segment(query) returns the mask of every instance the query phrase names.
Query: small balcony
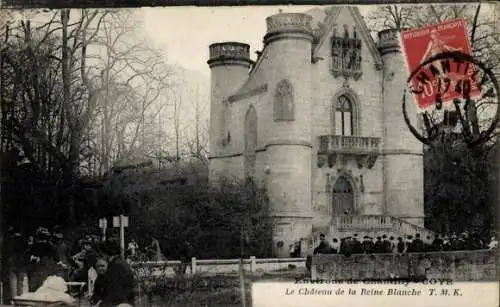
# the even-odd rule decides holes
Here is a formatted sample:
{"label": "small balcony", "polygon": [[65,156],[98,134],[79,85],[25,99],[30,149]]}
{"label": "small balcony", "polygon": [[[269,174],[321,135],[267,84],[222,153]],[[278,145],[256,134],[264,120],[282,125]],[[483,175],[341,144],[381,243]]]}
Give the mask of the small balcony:
{"label": "small balcony", "polygon": [[380,138],[376,137],[343,136],[337,135],[327,135],[318,137],[319,145],[318,154],[336,154],[359,155],[379,155]]}
{"label": "small balcony", "polygon": [[337,162],[337,158],[340,158],[344,165],[349,157],[354,158],[359,168],[367,167],[368,169],[372,168],[376,161],[380,151],[380,138],[374,137],[345,136],[337,135],[327,135],[318,137],[319,146],[317,156],[318,156],[317,165],[320,168],[327,164],[331,169]]}

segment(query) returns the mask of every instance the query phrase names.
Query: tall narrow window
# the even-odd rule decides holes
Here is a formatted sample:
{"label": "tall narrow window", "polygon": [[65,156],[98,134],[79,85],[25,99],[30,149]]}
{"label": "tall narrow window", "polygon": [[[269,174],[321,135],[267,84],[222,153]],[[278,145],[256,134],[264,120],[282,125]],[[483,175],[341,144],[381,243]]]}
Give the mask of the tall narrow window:
{"label": "tall narrow window", "polygon": [[289,81],[285,80],[281,80],[278,84],[276,88],[274,100],[274,117],[275,121],[294,121],[294,105],[293,88]]}
{"label": "tall narrow window", "polygon": [[344,94],[338,98],[337,103],[335,110],[335,130],[337,135],[349,136],[353,134],[353,108],[352,103]]}
{"label": "tall narrow window", "polygon": [[244,172],[246,178],[253,178],[255,174],[256,151],[257,145],[257,115],[254,107],[251,105],[248,110],[245,116],[244,136],[245,140],[244,157]]}

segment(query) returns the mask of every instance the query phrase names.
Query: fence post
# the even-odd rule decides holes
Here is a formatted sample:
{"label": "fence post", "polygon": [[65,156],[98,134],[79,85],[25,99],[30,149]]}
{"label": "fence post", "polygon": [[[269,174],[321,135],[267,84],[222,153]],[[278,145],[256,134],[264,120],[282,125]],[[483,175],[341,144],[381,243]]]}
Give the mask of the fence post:
{"label": "fence post", "polygon": [[191,262],[191,275],[194,275],[196,272],[196,257],[192,257]]}
{"label": "fence post", "polygon": [[251,256],[250,259],[250,272],[255,272],[256,268],[256,258],[255,256]]}

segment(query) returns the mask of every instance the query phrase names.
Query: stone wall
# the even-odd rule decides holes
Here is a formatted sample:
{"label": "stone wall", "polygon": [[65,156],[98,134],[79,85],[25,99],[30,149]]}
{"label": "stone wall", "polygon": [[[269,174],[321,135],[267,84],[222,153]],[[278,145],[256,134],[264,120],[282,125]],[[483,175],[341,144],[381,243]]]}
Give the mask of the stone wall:
{"label": "stone wall", "polygon": [[497,281],[499,277],[498,270],[498,252],[489,250],[479,250],[475,251],[461,251],[405,254],[401,255],[394,254],[358,255],[352,255],[348,257],[341,255],[317,255],[312,257],[311,275],[312,279],[333,280],[352,280],[375,279],[408,278],[416,275],[421,276],[422,272],[426,272],[426,278],[436,278],[450,279],[454,281]]}

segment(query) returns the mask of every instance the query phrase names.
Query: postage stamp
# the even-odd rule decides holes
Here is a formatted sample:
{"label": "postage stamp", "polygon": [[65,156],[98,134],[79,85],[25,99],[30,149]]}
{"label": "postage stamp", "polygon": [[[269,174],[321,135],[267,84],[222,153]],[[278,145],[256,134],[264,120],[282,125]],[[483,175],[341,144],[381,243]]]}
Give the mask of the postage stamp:
{"label": "postage stamp", "polygon": [[456,98],[463,98],[468,95],[472,98],[476,97],[480,91],[477,84],[475,66],[469,62],[463,63],[459,56],[430,60],[443,53],[461,53],[465,56],[472,56],[472,51],[470,45],[466,21],[462,18],[411,30],[402,31],[400,35],[408,68],[413,77],[412,84],[415,89],[412,90],[420,110],[425,110],[435,106],[437,95],[441,99],[443,104],[447,105]]}

